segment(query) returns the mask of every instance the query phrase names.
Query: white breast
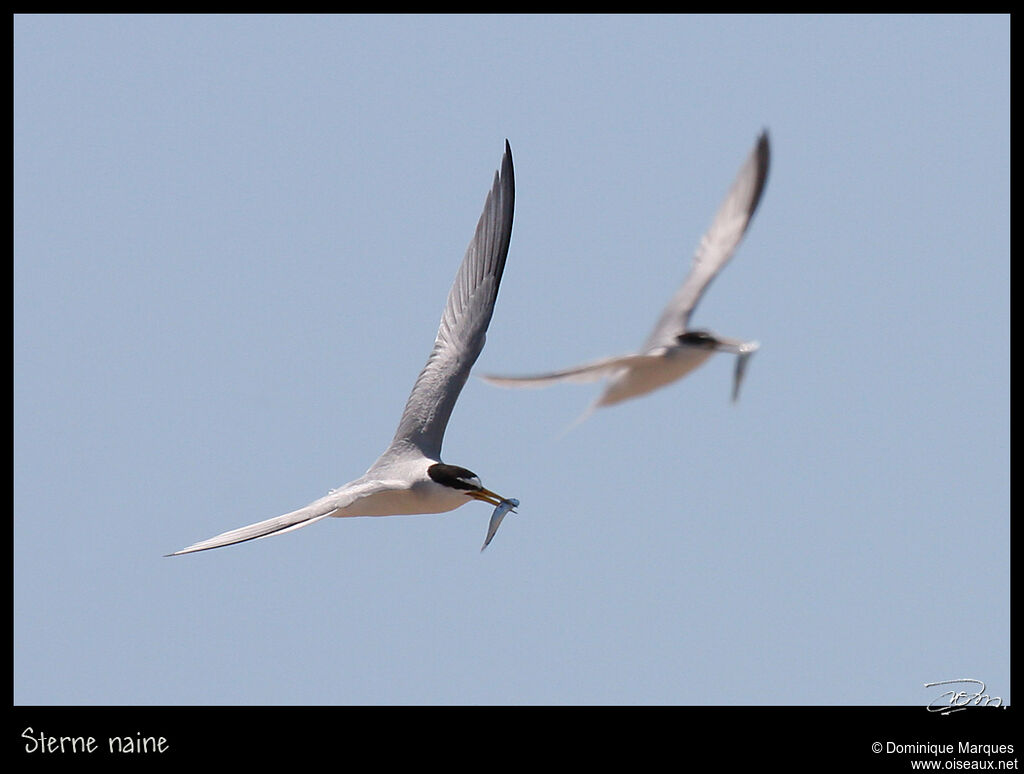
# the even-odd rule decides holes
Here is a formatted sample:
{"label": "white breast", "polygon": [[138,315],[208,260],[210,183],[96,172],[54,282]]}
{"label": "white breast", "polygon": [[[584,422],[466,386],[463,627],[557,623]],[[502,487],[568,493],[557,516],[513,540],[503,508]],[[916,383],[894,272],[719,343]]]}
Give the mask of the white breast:
{"label": "white breast", "polygon": [[437,461],[424,458],[414,459],[399,459],[380,466],[374,465],[362,478],[347,485],[359,491],[358,496],[349,504],[334,511],[331,515],[335,517],[403,515],[448,512],[470,501],[464,490],[458,490],[439,484],[431,479],[427,473],[427,467]]}
{"label": "white breast", "polygon": [[639,361],[611,377],[605,390],[598,402],[598,406],[610,405],[637,396],[644,394],[677,380],[694,370],[705,362],[714,354],[714,350],[683,345],[667,349],[663,354]]}

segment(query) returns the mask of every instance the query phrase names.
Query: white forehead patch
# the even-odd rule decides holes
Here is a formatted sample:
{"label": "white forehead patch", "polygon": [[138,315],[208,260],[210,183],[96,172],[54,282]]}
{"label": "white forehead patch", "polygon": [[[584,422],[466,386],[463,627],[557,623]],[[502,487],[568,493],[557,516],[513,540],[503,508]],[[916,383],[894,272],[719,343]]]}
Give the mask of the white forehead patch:
{"label": "white forehead patch", "polygon": [[475,475],[467,478],[465,477],[458,477],[457,480],[467,484],[475,488],[482,488],[482,484],[478,476]]}

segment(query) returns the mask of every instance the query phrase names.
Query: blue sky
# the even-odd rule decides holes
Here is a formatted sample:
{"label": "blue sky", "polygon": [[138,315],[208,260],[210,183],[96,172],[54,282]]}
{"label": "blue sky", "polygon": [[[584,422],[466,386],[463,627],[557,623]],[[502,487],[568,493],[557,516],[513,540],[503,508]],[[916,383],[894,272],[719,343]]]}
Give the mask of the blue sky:
{"label": "blue sky", "polygon": [[[923,683],[971,676],[1009,702],[1009,18],[1005,16],[16,16],[14,20],[14,701],[18,704],[717,704],[926,705],[934,695]],[[478,372],[533,372],[636,349],[687,271],[693,250],[761,128],[771,132],[773,163],[763,200],[743,245],[697,309],[694,323],[760,343],[737,406],[729,402],[732,359],[721,355],[683,381],[565,429],[599,392],[595,384],[510,392],[470,378],[449,424],[443,458],[476,471],[488,487],[523,503],[481,555],[490,507],[476,503],[443,515],[331,520],[282,536],[172,560],[162,555],[219,532],[289,511],[360,475],[385,447],[431,345],[448,290],[508,138],[515,158],[517,197],[511,252]]]}

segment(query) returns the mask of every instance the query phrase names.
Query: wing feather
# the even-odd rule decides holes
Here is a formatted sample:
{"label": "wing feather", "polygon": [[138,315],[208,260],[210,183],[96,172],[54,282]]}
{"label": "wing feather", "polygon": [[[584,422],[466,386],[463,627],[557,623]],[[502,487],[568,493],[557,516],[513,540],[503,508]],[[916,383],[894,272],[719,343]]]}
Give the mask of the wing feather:
{"label": "wing feather", "polygon": [[672,345],[676,336],[686,331],[691,314],[712,280],[731,258],[740,242],[757,208],[767,180],[770,158],[768,134],[765,130],[759,137],[754,148],[744,163],[708,230],[703,236],[694,256],[690,273],[666,307],[647,340],[645,348]]}
{"label": "wing feather", "polygon": [[506,260],[512,230],[515,190],[511,151],[507,139],[500,172],[496,172],[480,218],[449,293],[432,351],[411,392],[392,443],[381,459],[416,451],[432,459],[439,459],[445,430],[456,401],[484,345]]}
{"label": "wing feather", "polygon": [[565,381],[582,383],[598,381],[609,376],[622,368],[636,366],[638,363],[652,359],[649,354],[631,354],[600,359],[577,366],[541,374],[517,376],[481,375],[482,379],[497,386],[506,387],[542,387],[558,382]]}
{"label": "wing feather", "polygon": [[351,504],[369,488],[356,481],[301,508],[289,513],[222,533],[211,538],[191,545],[166,556],[174,556],[217,548],[268,536],[282,534],[312,524],[329,516],[337,510]]}

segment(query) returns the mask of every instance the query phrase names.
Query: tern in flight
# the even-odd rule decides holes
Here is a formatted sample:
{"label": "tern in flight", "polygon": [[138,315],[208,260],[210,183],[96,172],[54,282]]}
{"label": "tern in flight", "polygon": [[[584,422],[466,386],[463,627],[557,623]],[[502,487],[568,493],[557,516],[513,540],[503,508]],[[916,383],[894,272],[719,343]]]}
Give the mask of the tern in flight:
{"label": "tern in flight", "polygon": [[581,419],[585,419],[595,409],[645,394],[681,378],[700,366],[716,352],[737,354],[732,399],[736,401],[747,362],[760,345],[755,341],[743,341],[688,327],[690,318],[704,291],[732,256],[743,236],[757,207],[766,182],[770,153],[767,132],[762,132],[695,253],[690,273],[664,310],[658,322],[640,351],[636,353],[601,359],[571,368],[533,376],[509,376],[483,375],[484,380],[503,387],[543,387],[561,381],[588,382],[608,378],[608,383],[603,392]]}
{"label": "tern in flight", "polygon": [[174,552],[171,556],[211,549],[295,530],[328,517],[377,516],[449,512],[475,499],[497,506],[487,536],[488,543],[505,513],[517,506],[518,500],[502,498],[483,486],[479,477],[468,469],[443,463],[440,458],[443,436],[454,405],[484,345],[509,247],[514,211],[514,178],[511,152],[507,139],[500,169],[496,174],[475,231],[448,295],[433,349],[410,394],[392,443],[363,475],[297,511],[229,531]]}

